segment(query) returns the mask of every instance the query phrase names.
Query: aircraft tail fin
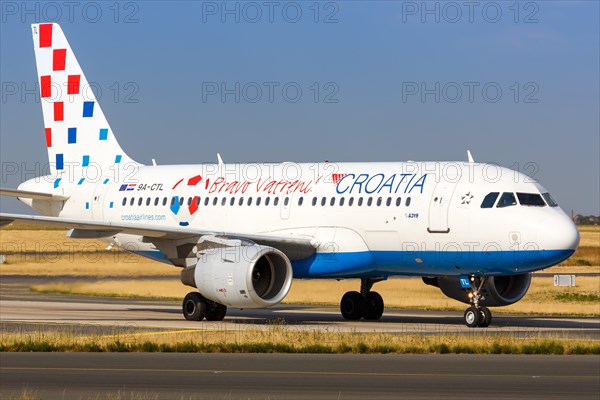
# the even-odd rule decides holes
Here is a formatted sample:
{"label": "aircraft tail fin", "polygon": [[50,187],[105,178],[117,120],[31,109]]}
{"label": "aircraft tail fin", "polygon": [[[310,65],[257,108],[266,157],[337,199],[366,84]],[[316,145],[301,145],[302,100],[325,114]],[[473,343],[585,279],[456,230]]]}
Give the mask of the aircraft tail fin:
{"label": "aircraft tail fin", "polygon": [[[118,143],[76,58],[60,26],[55,23],[32,24],[32,30],[45,128],[45,136],[52,176],[70,174],[86,177],[86,168],[94,167],[101,170],[101,175],[106,177],[114,175],[114,169],[129,163],[137,163],[127,156]],[[93,175],[97,176],[98,170]]]}

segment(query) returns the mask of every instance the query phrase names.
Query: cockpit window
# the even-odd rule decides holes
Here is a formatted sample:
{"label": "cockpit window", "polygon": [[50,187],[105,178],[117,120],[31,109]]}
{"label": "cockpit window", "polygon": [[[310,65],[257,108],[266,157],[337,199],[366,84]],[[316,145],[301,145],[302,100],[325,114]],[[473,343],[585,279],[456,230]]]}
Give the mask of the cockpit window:
{"label": "cockpit window", "polygon": [[499,195],[499,192],[492,192],[485,196],[485,197],[482,202],[481,207],[482,208],[492,208],[495,203],[495,202]]}
{"label": "cockpit window", "polygon": [[497,208],[501,208],[516,205],[517,203],[514,193],[506,192],[504,192],[500,198],[497,205],[496,206]]}
{"label": "cockpit window", "polygon": [[548,192],[544,193],[542,195],[547,204],[551,207],[557,207],[558,205],[552,197]]}
{"label": "cockpit window", "polygon": [[546,205],[540,194],[534,193],[517,193],[517,196],[519,201],[521,205],[526,206],[532,206],[543,207]]}

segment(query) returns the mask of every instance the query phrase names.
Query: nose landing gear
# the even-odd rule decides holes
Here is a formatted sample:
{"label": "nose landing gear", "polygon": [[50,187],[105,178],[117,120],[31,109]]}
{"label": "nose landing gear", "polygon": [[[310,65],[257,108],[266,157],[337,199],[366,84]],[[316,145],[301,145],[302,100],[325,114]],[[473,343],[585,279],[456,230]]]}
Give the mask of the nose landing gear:
{"label": "nose landing gear", "polygon": [[378,282],[384,280],[384,278],[371,279],[367,278],[363,278],[361,281],[361,289],[360,293],[356,291],[351,291],[344,294],[340,303],[340,309],[343,317],[348,320],[358,320],[362,318],[366,320],[377,320],[381,318],[384,310],[384,302],[379,293],[370,291],[373,285]]}
{"label": "nose landing gear", "polygon": [[469,281],[471,286],[471,291],[469,294],[470,301],[472,305],[464,312],[464,319],[467,326],[472,328],[475,327],[488,327],[492,320],[492,315],[490,311],[487,307],[480,305],[480,301],[486,298],[480,293],[486,281],[486,277],[480,277],[472,276]]}

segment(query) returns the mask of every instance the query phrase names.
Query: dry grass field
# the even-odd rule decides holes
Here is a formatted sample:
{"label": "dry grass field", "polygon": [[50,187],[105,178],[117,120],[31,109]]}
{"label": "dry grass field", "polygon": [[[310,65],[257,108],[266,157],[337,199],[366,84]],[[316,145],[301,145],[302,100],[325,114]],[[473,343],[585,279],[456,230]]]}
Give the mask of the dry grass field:
{"label": "dry grass field", "polygon": [[4,334],[0,342],[0,351],[22,351],[133,352],[188,352],[305,353],[416,353],[535,354],[600,354],[600,347],[595,341],[559,338],[526,338],[501,332],[497,332],[486,335],[445,334],[435,335],[370,333],[342,332],[333,332],[329,330],[301,330],[278,321],[262,330],[224,330],[219,328],[164,332],[130,332],[111,335],[96,335],[88,336],[57,332],[37,332],[33,334]]}
{"label": "dry grass field", "polygon": [[[179,283],[179,269],[118,250],[106,250],[106,243],[94,240],[77,240],[66,238],[64,230],[29,230],[4,228],[0,230],[0,254],[7,254],[8,263],[0,265],[0,275],[27,275],[101,277],[97,282],[54,283],[32,287],[35,291],[121,296],[167,298],[181,299],[190,289]],[[576,288],[554,288],[552,278],[535,277],[528,293],[523,300],[511,306],[497,309],[501,312],[516,312],[546,314],[600,315],[600,281],[598,277],[588,277],[578,276]],[[386,306],[413,309],[464,310],[463,304],[447,298],[436,288],[423,284],[420,279],[408,278],[397,278],[376,284],[375,289],[386,299]],[[307,304],[338,304],[340,298],[347,290],[357,290],[359,284],[357,280],[333,281],[309,280],[296,280],[285,302]],[[580,227],[582,245],[570,259],[559,265],[544,271],[552,273],[571,273],[600,272],[600,227]],[[141,282],[135,279],[140,276],[148,277],[169,276],[174,280],[145,280]],[[131,280],[111,280],[110,277],[131,277]]]}

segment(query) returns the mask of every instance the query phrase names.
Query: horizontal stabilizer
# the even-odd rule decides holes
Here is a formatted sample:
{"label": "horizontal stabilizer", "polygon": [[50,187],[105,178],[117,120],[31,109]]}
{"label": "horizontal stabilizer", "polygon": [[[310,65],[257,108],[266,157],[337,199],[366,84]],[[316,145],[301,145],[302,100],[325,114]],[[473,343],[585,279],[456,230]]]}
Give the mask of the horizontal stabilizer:
{"label": "horizontal stabilizer", "polygon": [[0,195],[4,196],[8,196],[22,198],[34,199],[38,200],[57,201],[64,201],[70,198],[70,196],[60,194],[56,193],[50,193],[27,191],[15,189],[10,189],[0,188]]}

